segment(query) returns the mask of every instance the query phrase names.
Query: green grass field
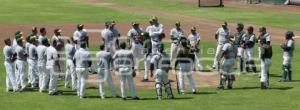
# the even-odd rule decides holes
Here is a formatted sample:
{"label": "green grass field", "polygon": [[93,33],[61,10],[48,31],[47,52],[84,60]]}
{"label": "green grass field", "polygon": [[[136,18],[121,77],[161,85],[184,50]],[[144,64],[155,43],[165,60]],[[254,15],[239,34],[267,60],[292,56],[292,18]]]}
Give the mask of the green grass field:
{"label": "green grass field", "polygon": [[[40,93],[36,91],[28,91],[20,93],[5,93],[5,68],[3,62],[0,67],[0,110],[66,110],[70,109],[75,110],[108,110],[158,110],[162,109],[169,110],[221,110],[225,109],[232,110],[263,110],[267,109],[278,110],[298,110],[300,106],[298,103],[300,99],[300,75],[297,73],[300,72],[300,63],[295,62],[300,60],[298,56],[300,53],[299,48],[296,48],[293,61],[293,82],[283,83],[278,82],[281,75],[282,51],[278,44],[273,44],[274,53],[272,65],[270,71],[271,88],[268,90],[260,90],[259,80],[257,76],[249,75],[244,75],[238,76],[239,80],[235,82],[234,89],[221,91],[217,90],[215,86],[207,87],[202,87],[197,89],[200,93],[195,95],[191,94],[183,95],[179,95],[175,94],[176,100],[167,100],[157,101],[155,98],[155,93],[154,89],[138,89],[137,93],[142,100],[138,101],[129,100],[125,101],[118,99],[108,98],[105,100],[99,100],[97,87],[87,87],[87,99],[81,100],[77,97],[75,93],[63,88],[63,82],[59,81],[59,90],[65,91],[63,95],[56,96],[52,97],[45,93]],[[120,22],[130,22],[134,19],[144,23],[150,17],[123,11],[117,11],[106,8],[101,8],[94,6],[83,4],[76,0],[0,0],[2,4],[0,8],[0,24],[27,24],[56,23],[68,23],[89,22],[93,23],[102,22],[108,19],[114,19]],[[164,11],[169,11],[173,13],[178,13],[210,20],[225,20],[233,22],[242,21],[246,23],[251,23],[277,27],[288,28],[299,31],[300,27],[298,20],[299,14],[282,13],[278,12],[263,11],[256,9],[240,9],[228,7],[229,8],[197,8],[175,2],[166,4],[166,0],[109,0],[110,2],[125,3],[129,1],[131,6],[139,6],[139,4],[151,3],[153,5],[144,5],[148,8],[158,8]],[[200,46],[204,53],[200,54],[204,57],[212,57],[215,55],[205,53],[210,48],[215,48],[215,43],[203,41]],[[213,61],[204,61],[203,65],[211,65]],[[166,50],[169,51],[170,44],[166,43]],[[91,50],[97,51],[97,46],[92,46]],[[4,62],[3,58],[3,54],[0,54],[0,61]],[[245,13],[235,13],[239,10]],[[165,18],[166,22],[169,19],[174,20],[171,18]],[[252,16],[244,16],[246,13]],[[179,8],[182,10],[174,10]],[[196,14],[194,12],[203,14]],[[283,17],[286,15],[290,17]]]}

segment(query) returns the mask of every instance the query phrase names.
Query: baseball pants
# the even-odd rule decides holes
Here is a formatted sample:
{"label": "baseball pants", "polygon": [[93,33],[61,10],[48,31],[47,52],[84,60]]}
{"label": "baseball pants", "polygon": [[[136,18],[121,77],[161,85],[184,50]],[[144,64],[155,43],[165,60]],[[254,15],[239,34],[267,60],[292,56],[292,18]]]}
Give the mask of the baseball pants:
{"label": "baseball pants", "polygon": [[221,73],[228,76],[228,75],[232,75],[233,73],[234,59],[232,58],[228,59],[225,59],[222,64],[222,72]]}
{"label": "baseball pants", "polygon": [[76,72],[78,80],[77,81],[77,95],[81,97],[84,97],[85,95],[86,80],[88,79],[88,68],[76,68]]}
{"label": "baseball pants", "polygon": [[117,96],[117,92],[112,78],[111,71],[105,68],[99,68],[98,71],[99,87],[99,93],[101,97],[104,97],[105,96],[104,87],[104,82],[107,81],[108,83],[108,85],[112,93],[113,97],[116,97]]}
{"label": "baseball pants", "polygon": [[196,87],[192,76],[192,68],[193,68],[191,63],[179,63],[179,74],[178,72],[179,86],[180,92],[184,92],[185,87],[184,80],[184,76],[188,76],[187,77],[189,81],[189,83],[192,89],[192,92],[195,92],[196,91]]}
{"label": "baseball pants", "polygon": [[135,68],[138,69],[139,67],[139,63],[142,61],[143,57],[143,46],[140,44],[132,43],[132,48],[131,49],[133,53],[134,58],[134,62],[137,62],[135,64]]}
{"label": "baseball pants", "polygon": [[272,62],[272,60],[268,58],[267,58],[263,60],[261,60],[261,77],[260,81],[266,83],[267,83],[269,79],[268,76],[269,78],[268,71],[269,73],[269,68]]}
{"label": "baseball pants", "polygon": [[203,70],[203,66],[202,65],[200,57],[201,59],[201,57],[199,52],[194,52],[195,58],[194,68],[197,70]]}
{"label": "baseball pants", "polygon": [[144,69],[145,69],[144,73],[145,71],[144,75],[144,79],[148,79],[149,75],[150,65],[151,59],[151,55],[147,55],[147,57],[145,54],[144,59]]}
{"label": "baseball pants", "polygon": [[170,82],[168,78],[168,74],[165,70],[159,69],[158,68],[155,72],[155,79],[156,85],[155,85],[157,96],[160,100],[162,97],[162,87],[165,87],[165,90],[168,96],[168,98],[173,98],[173,95]]}
{"label": "baseball pants", "polygon": [[71,59],[67,59],[66,65],[67,64],[65,76],[65,86],[66,88],[70,86],[71,83],[71,86],[72,90],[76,90],[77,86],[77,77],[75,69],[75,66],[72,60]]}
{"label": "baseball pants", "polygon": [[18,60],[16,61],[17,67],[17,76],[16,74],[17,78],[16,77],[17,81],[16,79],[18,86],[21,86],[21,89],[24,89],[26,86],[26,62],[22,60]]}
{"label": "baseball pants", "polygon": [[28,60],[29,68],[29,72],[30,76],[29,74],[30,78],[29,76],[30,80],[29,81],[31,82],[29,82],[31,85],[31,87],[34,87],[38,85],[39,79],[39,75],[38,71],[37,60],[28,59],[30,60]]}
{"label": "baseball pants", "polygon": [[117,74],[120,81],[121,92],[122,98],[126,98],[126,91],[125,87],[126,81],[127,81],[129,89],[130,89],[131,95],[133,98],[138,96],[136,94],[136,89],[134,83],[132,74],[132,70],[129,69],[131,68],[119,68],[118,74]]}
{"label": "baseball pants", "polygon": [[239,59],[238,65],[237,65],[241,72],[245,72],[246,66],[246,62],[244,61],[245,59],[245,49],[241,47],[238,47],[237,50],[237,57],[239,58],[238,61]]}
{"label": "baseball pants", "polygon": [[40,87],[39,91],[41,92],[46,91],[47,87],[49,83],[50,73],[46,70],[46,66],[44,65],[38,65],[39,79],[39,87]]}
{"label": "baseball pants", "polygon": [[157,53],[158,51],[158,47],[156,46],[162,42],[158,42],[151,40],[152,46],[152,53],[153,55]]}
{"label": "baseball pants", "polygon": [[14,63],[12,62],[5,61],[4,63],[6,71],[6,87],[7,93],[12,87],[13,91],[17,91],[18,89],[18,88],[15,75],[14,69],[15,67],[14,68]]}
{"label": "baseball pants", "polygon": [[57,83],[59,75],[57,71],[55,71],[54,66],[46,66],[47,72],[47,74],[48,72],[50,77],[49,86],[49,94],[51,94],[57,92]]}
{"label": "baseball pants", "polygon": [[215,67],[220,68],[217,66],[221,66],[219,65],[220,63],[220,59],[218,58],[223,46],[225,45],[223,44],[218,44],[218,46],[217,46],[215,55],[213,67],[217,68]]}
{"label": "baseball pants", "polygon": [[170,54],[171,65],[175,65],[175,59],[177,56],[178,45],[176,43],[172,43],[171,45],[171,49]]}

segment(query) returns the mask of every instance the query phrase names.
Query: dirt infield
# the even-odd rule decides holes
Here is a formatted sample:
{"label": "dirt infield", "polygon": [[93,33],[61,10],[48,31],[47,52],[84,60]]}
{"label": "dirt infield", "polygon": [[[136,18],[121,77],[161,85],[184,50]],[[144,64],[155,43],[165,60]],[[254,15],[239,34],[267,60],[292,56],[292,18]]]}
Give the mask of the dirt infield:
{"label": "dirt infield", "polygon": [[[218,83],[219,75],[214,72],[205,72],[207,73],[201,72],[193,72],[193,76],[195,83],[196,87],[202,87],[213,86],[217,87]],[[141,82],[142,78],[143,80],[144,71],[141,70],[137,72],[137,76],[134,79],[135,84],[137,88],[149,89],[153,89],[155,84],[154,79],[152,78],[149,79],[149,82]],[[97,75],[89,75],[88,85],[98,86],[98,82]],[[175,75],[179,72],[177,71],[175,72],[169,72],[169,79],[172,80],[171,84],[174,89],[176,88],[176,79]],[[119,81],[116,75],[115,74],[111,74],[113,75],[113,79],[116,86],[119,87],[120,85]],[[185,82],[186,88],[191,88],[190,87],[187,79],[185,79]],[[108,84],[105,81],[106,85]],[[188,90],[190,89],[186,89]]]}

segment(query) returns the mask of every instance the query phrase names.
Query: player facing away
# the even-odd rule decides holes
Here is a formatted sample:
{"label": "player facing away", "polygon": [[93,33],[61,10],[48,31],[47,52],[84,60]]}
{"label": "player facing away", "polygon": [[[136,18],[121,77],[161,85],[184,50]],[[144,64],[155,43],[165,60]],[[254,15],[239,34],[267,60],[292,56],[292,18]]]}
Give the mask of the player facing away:
{"label": "player facing away", "polygon": [[163,44],[159,44],[158,47],[158,52],[155,54],[153,56],[151,60],[151,66],[152,64],[155,69],[155,75],[154,73],[155,82],[155,87],[158,100],[161,100],[162,98],[162,88],[164,87],[167,94],[167,98],[169,99],[173,99],[174,97],[172,92],[170,80],[168,78],[168,72],[171,67],[170,63],[170,59],[169,55],[164,52],[164,46]]}
{"label": "player facing away", "polygon": [[[58,55],[57,48],[57,41],[55,40],[51,43],[53,44],[46,49],[46,54],[45,52],[47,61],[46,64],[46,70],[50,78],[49,83],[49,95],[53,96],[54,95],[58,95],[57,84],[58,79],[59,75],[58,73],[60,70]],[[47,82],[49,81],[44,81]]]}
{"label": "player facing away", "polygon": [[17,75],[16,73],[17,79],[16,77],[18,86],[22,86],[21,87],[20,91],[23,91],[26,87],[27,86],[26,83],[26,57],[28,56],[25,51],[24,42],[26,41],[24,41],[22,36],[20,35],[22,34],[19,34],[16,40],[17,44],[16,49],[15,47],[15,52],[17,56],[16,64],[17,68]]}
{"label": "player facing away", "polygon": [[39,76],[37,62],[38,64],[38,56],[37,51],[38,41],[36,36],[31,36],[30,40],[31,44],[29,47],[28,52],[28,61],[30,73],[29,73],[31,77],[29,78],[31,78],[30,81],[31,81],[30,83],[32,88],[34,88],[38,87],[39,81]]}
{"label": "player facing away", "polygon": [[291,31],[287,31],[289,32],[286,32],[285,36],[285,40],[283,44],[282,43],[281,47],[283,50],[283,65],[282,70],[283,68],[283,73],[282,80],[280,81],[284,82],[291,81],[292,79],[292,73],[291,66],[292,68],[291,64],[293,56],[293,54],[295,46],[294,44],[295,42],[293,38],[294,37],[294,33]]}
{"label": "player facing away", "polygon": [[127,99],[125,90],[126,91],[125,87],[126,81],[127,81],[129,89],[130,89],[132,99],[137,100],[139,100],[139,96],[138,98],[136,94],[136,89],[134,83],[133,77],[135,77],[136,73],[135,75],[134,61],[132,52],[129,50],[125,50],[126,46],[126,44],[127,43],[124,42],[120,43],[120,50],[116,51],[116,52],[113,57],[114,67],[115,68],[117,72],[116,75],[118,76],[120,83],[122,98],[124,100],[126,100]]}
{"label": "player facing away", "polygon": [[6,92],[9,92],[12,88],[13,92],[17,92],[18,91],[18,87],[17,85],[15,73],[14,70],[15,72],[14,62],[16,59],[16,54],[14,54],[14,51],[11,45],[11,40],[8,38],[4,40],[5,46],[3,49],[4,60],[4,64],[6,71]]}
{"label": "player facing away", "polygon": [[46,91],[49,81],[49,74],[46,70],[46,60],[47,62],[46,55],[46,51],[48,46],[49,48],[49,43],[47,39],[46,38],[42,38],[41,40],[41,44],[38,45],[37,48],[38,62],[37,67],[38,65],[39,81],[39,92],[43,92]]}
{"label": "player facing away", "polygon": [[235,55],[234,48],[232,42],[231,44],[228,38],[226,41],[225,39],[225,43],[221,50],[219,57],[220,60],[224,59],[221,65],[220,78],[220,83],[218,89],[224,89],[225,84],[226,86],[226,80],[227,82],[227,87],[228,89],[232,89],[233,83],[235,81],[235,77],[233,73],[233,68],[235,61]]}
{"label": "player facing away", "polygon": [[77,76],[77,94],[80,98],[81,99],[85,98],[85,92],[86,82],[88,78],[89,68],[91,67],[92,63],[91,55],[90,54],[88,50],[86,50],[86,47],[87,45],[85,41],[81,42],[80,43],[80,49],[75,52],[73,59],[73,61],[76,67],[76,71],[75,69]]}
{"label": "player facing away", "polygon": [[65,50],[66,58],[67,58],[66,60],[66,64],[65,81],[65,88],[67,88],[71,87],[72,90],[76,90],[77,86],[77,77],[75,69],[75,63],[74,65],[73,60],[76,50],[76,44],[74,42],[73,37],[69,37],[71,38],[67,39],[67,42],[65,46]]}
{"label": "player facing away", "polygon": [[192,53],[191,52],[189,46],[188,48],[188,44],[187,40],[181,40],[181,42],[182,48],[179,49],[177,54],[177,58],[175,63],[175,67],[176,67],[178,63],[179,67],[179,71],[178,75],[179,85],[179,90],[181,94],[185,94],[185,90],[184,77],[185,76],[188,78],[190,86],[191,86],[193,94],[196,94],[196,88],[192,75],[193,66],[192,66],[195,60],[195,55]]}
{"label": "player facing away", "polygon": [[260,41],[260,50],[261,66],[261,76],[260,80],[261,84],[261,89],[268,89],[269,87],[269,68],[272,62],[271,57],[272,59],[272,49],[271,45],[268,45],[265,39],[261,40]]}
{"label": "player facing away", "polygon": [[112,63],[112,57],[111,53],[106,50],[104,45],[100,45],[100,50],[96,55],[97,64],[98,68],[98,72],[99,86],[99,92],[101,99],[105,99],[104,84],[105,81],[107,81],[109,87],[112,93],[112,96],[116,98],[117,97],[119,97],[116,90],[112,77],[112,74],[110,70],[112,68],[110,64],[111,61]]}

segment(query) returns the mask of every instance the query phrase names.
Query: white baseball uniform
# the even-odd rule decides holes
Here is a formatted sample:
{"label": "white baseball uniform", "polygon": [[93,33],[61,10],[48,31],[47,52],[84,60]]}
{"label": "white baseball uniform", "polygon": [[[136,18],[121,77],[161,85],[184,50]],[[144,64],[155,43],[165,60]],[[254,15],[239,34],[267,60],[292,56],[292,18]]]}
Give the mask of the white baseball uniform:
{"label": "white baseball uniform", "polygon": [[162,97],[162,87],[164,87],[166,92],[168,96],[168,98],[173,98],[173,92],[172,94],[171,84],[168,78],[168,73],[170,66],[170,56],[168,54],[164,53],[157,52],[157,54],[153,55],[152,60],[151,58],[151,63],[154,64],[155,68],[155,72],[154,76],[156,84],[155,86],[158,99],[161,99]]}
{"label": "white baseball uniform", "polygon": [[12,47],[11,46],[7,46],[7,45],[3,48],[4,62],[4,63],[6,71],[6,89],[7,93],[12,87],[13,91],[17,91],[18,90],[18,86],[16,81],[15,70],[14,64],[11,58],[13,57],[14,52]]}
{"label": "white baseball uniform", "polygon": [[[195,46],[195,48],[198,48],[199,44],[197,43],[200,43],[201,38],[199,34],[200,33],[193,34],[191,33],[188,37],[189,42],[191,46]],[[198,70],[203,70],[203,68],[200,57],[201,57],[199,52],[202,52],[199,50],[195,51],[193,53],[195,56],[195,61],[194,68],[196,68]]]}
{"label": "white baseball uniform", "polygon": [[77,81],[77,95],[81,97],[81,98],[85,96],[85,92],[86,82],[88,78],[89,69],[90,65],[89,63],[93,62],[92,61],[90,53],[86,49],[80,48],[80,49],[76,51],[73,59],[75,60],[76,72],[78,80]]}
{"label": "white baseball uniform", "polygon": [[80,30],[76,30],[73,34],[73,40],[78,42],[77,43],[75,46],[75,48],[77,51],[80,47],[80,41],[79,43],[80,39],[83,39],[80,37],[87,36],[87,32],[86,29],[81,29],[83,30],[78,31]]}
{"label": "white baseball uniform", "polygon": [[37,62],[38,64],[38,59],[37,50],[35,45],[31,44],[29,47],[28,54],[28,60],[29,68],[30,72],[29,70],[30,77],[29,77],[31,82],[30,83],[32,87],[37,87],[39,83],[39,78],[38,67]]}
{"label": "white baseball uniform", "polygon": [[59,66],[55,64],[58,64],[54,62],[58,62],[58,53],[56,49],[52,46],[51,46],[47,48],[45,53],[47,61],[46,64],[46,68],[47,72],[45,73],[49,73],[50,77],[49,88],[49,94],[51,94],[57,92],[57,81],[59,76],[58,72]]}
{"label": "white baseball uniform", "polygon": [[219,63],[220,59],[218,59],[219,53],[220,55],[221,50],[223,47],[225,43],[229,38],[231,34],[230,30],[228,29],[219,28],[216,32],[217,37],[218,35],[217,42],[218,40],[218,45],[216,51],[214,62],[213,67],[217,67],[220,62]]}
{"label": "white baseball uniform", "polygon": [[104,40],[105,50],[109,50],[110,54],[111,52],[113,55],[116,50],[116,41],[117,39],[114,35],[113,31],[109,29],[105,28],[107,29],[102,30],[101,35]]}
{"label": "white baseball uniform", "polygon": [[15,49],[15,51],[17,55],[17,59],[16,63],[17,69],[17,75],[16,73],[17,79],[17,83],[20,87],[21,85],[21,90],[25,88],[26,86],[26,55],[25,48],[19,45],[17,45]]}
{"label": "white baseball uniform", "polygon": [[77,76],[75,70],[75,66],[73,62],[73,58],[76,51],[75,45],[73,44],[68,43],[68,44],[65,45],[65,51],[67,60],[66,62],[67,68],[66,66],[65,81],[65,87],[67,87],[71,85],[72,90],[75,90],[77,87]]}
{"label": "white baseball uniform", "polygon": [[260,49],[261,49],[261,56],[260,54],[261,58],[261,76],[260,81],[265,84],[263,85],[266,87],[270,86],[269,85],[269,67],[271,66],[272,60],[271,61],[272,55],[272,47],[266,44],[263,44]]}
{"label": "white baseball uniform", "polygon": [[117,75],[120,81],[121,90],[122,98],[126,98],[126,92],[125,87],[126,81],[127,79],[128,86],[130,90],[132,98],[133,98],[137,97],[136,92],[136,91],[132,74],[134,70],[133,69],[134,65],[133,53],[131,51],[127,50],[124,50],[123,49],[116,51],[116,52],[113,57],[114,62],[115,66],[114,66],[118,72],[117,71]]}
{"label": "white baseball uniform", "polygon": [[220,87],[224,88],[225,83],[226,85],[226,79],[228,82],[228,88],[231,89],[233,84],[234,79],[235,80],[233,72],[233,68],[235,61],[235,57],[236,53],[234,52],[234,48],[232,44],[230,43],[225,43],[221,50],[222,51],[224,51],[224,59],[221,65],[220,82]]}
{"label": "white baseball uniform", "polygon": [[40,87],[39,91],[42,92],[46,90],[49,83],[49,73],[47,73],[46,68],[46,60],[47,62],[46,55],[46,50],[48,48],[44,45],[40,44],[39,46],[38,44],[36,51],[37,49],[38,60],[37,67],[38,65],[39,79],[39,87]]}
{"label": "white baseball uniform", "polygon": [[184,31],[180,28],[181,29],[174,28],[172,30],[171,28],[170,34],[172,42],[171,47],[170,53],[171,65],[174,65],[174,59],[177,57],[176,53],[177,55],[177,51],[179,47],[178,42],[179,37],[184,35]]}
{"label": "white baseball uniform", "polygon": [[162,38],[160,38],[164,31],[164,26],[162,24],[158,24],[156,25],[152,25],[152,26],[149,31],[149,36],[151,37],[152,47],[152,54],[155,54],[158,50],[157,45],[161,43]]}
{"label": "white baseball uniform", "polygon": [[112,56],[110,52],[101,51],[96,54],[96,55],[98,67],[98,71],[99,87],[99,93],[101,98],[105,98],[104,86],[104,82],[107,81],[110,89],[112,93],[113,97],[117,97],[117,92],[112,78],[112,74],[110,70],[111,67],[110,62],[112,62]]}
{"label": "white baseball uniform", "polygon": [[143,50],[144,50],[143,46],[143,42],[141,41],[139,41],[141,40],[133,37],[139,36],[143,31],[142,32],[142,28],[136,29],[133,28],[129,30],[127,34],[128,37],[132,39],[130,39],[131,47],[131,51],[133,52],[134,58],[135,61],[133,62],[137,62],[135,64],[135,68],[137,69],[139,65],[139,62],[141,62],[144,56],[143,57],[144,53]]}

